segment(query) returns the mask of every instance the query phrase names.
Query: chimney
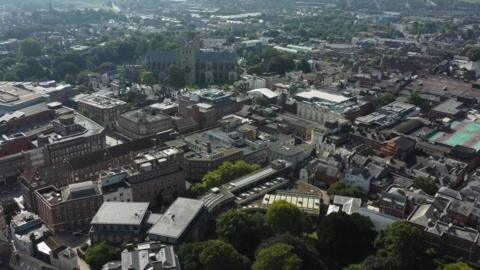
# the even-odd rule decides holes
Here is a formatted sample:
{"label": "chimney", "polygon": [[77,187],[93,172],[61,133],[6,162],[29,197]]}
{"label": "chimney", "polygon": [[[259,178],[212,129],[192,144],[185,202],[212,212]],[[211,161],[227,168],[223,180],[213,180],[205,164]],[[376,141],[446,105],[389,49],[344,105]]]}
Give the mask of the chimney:
{"label": "chimney", "polygon": [[211,149],[211,144],[209,141],[206,146],[207,146],[207,153],[211,153],[212,152]]}

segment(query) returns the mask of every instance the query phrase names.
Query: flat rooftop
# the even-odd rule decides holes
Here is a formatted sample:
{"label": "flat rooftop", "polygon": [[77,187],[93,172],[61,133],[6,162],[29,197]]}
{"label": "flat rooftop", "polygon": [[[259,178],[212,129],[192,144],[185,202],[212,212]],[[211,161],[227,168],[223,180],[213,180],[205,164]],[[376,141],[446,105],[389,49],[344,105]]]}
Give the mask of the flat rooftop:
{"label": "flat rooftop", "polygon": [[424,93],[435,93],[440,95],[444,95],[446,94],[456,96],[479,97],[480,91],[473,88],[471,83],[468,83],[460,80],[456,80],[451,78],[442,77],[438,76],[433,77],[416,79],[405,88],[412,91],[416,91]]}
{"label": "flat rooftop", "polygon": [[140,225],[144,218],[149,206],[149,202],[104,202],[95,215],[92,220],[90,224],[105,224],[128,225]]}
{"label": "flat rooftop", "polygon": [[109,109],[125,105],[126,103],[124,101],[108,97],[97,95],[89,95],[81,98],[79,101],[80,102],[96,107],[104,109]]}
{"label": "flat rooftop", "polygon": [[395,101],[391,103],[382,107],[381,108],[382,111],[384,111],[392,113],[397,113],[401,114],[406,112],[415,108],[417,106],[408,103],[397,101]]}
{"label": "flat rooftop", "polygon": [[449,99],[433,108],[432,111],[435,111],[444,113],[454,115],[460,112],[459,106],[460,108],[463,104],[464,103],[453,99]]}
{"label": "flat rooftop", "polygon": [[9,106],[13,106],[25,102],[32,101],[37,99],[41,99],[45,97],[44,95],[24,86],[23,84],[10,82],[0,82],[0,105]]}
{"label": "flat rooftop", "polygon": [[327,92],[318,90],[309,90],[311,91],[306,91],[298,93],[295,96],[305,100],[307,100],[311,101],[316,100],[325,101],[335,103],[342,103],[351,99],[352,98],[341,95]]}
{"label": "flat rooftop", "polygon": [[199,200],[192,199],[180,197],[175,200],[165,212],[165,213],[151,228],[148,232],[148,234],[178,239],[182,236],[189,226],[193,221],[200,213],[203,208],[203,202]]}
{"label": "flat rooftop", "polygon": [[159,112],[155,112],[151,110],[139,109],[135,110],[134,110],[126,112],[121,115],[121,117],[128,119],[129,121],[137,123],[142,122],[152,123],[169,119],[171,117],[167,115]]}

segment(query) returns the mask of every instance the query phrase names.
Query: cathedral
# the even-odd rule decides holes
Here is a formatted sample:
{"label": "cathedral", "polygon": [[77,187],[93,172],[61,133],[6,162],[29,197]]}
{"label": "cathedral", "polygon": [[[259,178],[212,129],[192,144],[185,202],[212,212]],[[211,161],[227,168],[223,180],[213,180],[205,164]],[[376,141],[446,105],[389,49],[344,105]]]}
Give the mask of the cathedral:
{"label": "cathedral", "polygon": [[229,52],[209,51],[201,50],[199,41],[191,41],[183,47],[175,51],[168,52],[162,51],[155,52],[153,51],[146,54],[145,59],[145,67],[157,74],[159,79],[162,80],[168,76],[168,71],[170,67],[175,66],[181,68],[185,73],[185,82],[188,84],[220,84],[232,82],[236,80],[238,76],[237,63],[237,57],[235,53]]}

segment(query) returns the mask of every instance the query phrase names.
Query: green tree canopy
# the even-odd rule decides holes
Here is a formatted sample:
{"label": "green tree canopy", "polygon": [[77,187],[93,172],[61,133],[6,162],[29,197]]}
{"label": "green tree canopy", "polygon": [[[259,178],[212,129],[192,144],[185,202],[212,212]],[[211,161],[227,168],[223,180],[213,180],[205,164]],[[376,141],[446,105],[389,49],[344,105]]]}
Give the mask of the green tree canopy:
{"label": "green tree canopy", "polygon": [[252,266],[252,270],[300,270],[302,265],[302,260],[294,253],[294,249],[292,246],[285,244],[277,244],[272,246],[265,248],[259,251],[255,262]]}
{"label": "green tree canopy", "polygon": [[472,61],[475,62],[480,61],[480,46],[473,46],[475,47],[471,47],[467,52],[467,56],[471,62]]}
{"label": "green tree canopy", "polygon": [[330,264],[338,264],[343,267],[352,263],[356,263],[362,260],[369,254],[374,253],[374,242],[376,234],[373,229],[373,225],[370,219],[356,214],[349,215],[343,212],[332,213],[323,219],[319,225],[317,230],[319,251],[328,258]]}
{"label": "green tree canopy", "polygon": [[216,169],[207,173],[202,179],[203,182],[192,185],[189,190],[193,196],[198,196],[206,192],[211,188],[219,186],[235,179],[242,176],[260,169],[260,166],[257,164],[250,164],[242,160],[234,162],[225,162]]}
{"label": "green tree canopy", "polygon": [[110,261],[120,259],[121,250],[117,247],[112,246],[104,242],[99,243],[89,247],[88,248],[85,255],[85,261],[88,263],[92,270],[100,270],[103,265]]}
{"label": "green tree canopy", "polygon": [[423,246],[420,229],[405,221],[400,221],[392,224],[384,231],[380,233],[375,242],[375,245],[378,249],[376,256],[384,259],[379,259],[390,268],[388,269],[421,269],[421,265],[427,265],[425,249]]}
{"label": "green tree canopy", "polygon": [[168,70],[168,74],[167,81],[170,86],[180,88],[185,86],[186,84],[185,75],[185,71],[182,69],[176,66],[171,66]]}
{"label": "green tree canopy", "polygon": [[378,103],[383,106],[384,106],[393,102],[394,100],[395,102],[395,96],[388,92],[382,95],[383,96],[378,97]]}
{"label": "green tree canopy", "polygon": [[19,48],[19,55],[23,58],[33,57],[37,57],[41,55],[42,48],[39,42],[33,39],[25,39],[21,41]]}
{"label": "green tree canopy", "polygon": [[200,269],[211,270],[222,270],[226,269],[237,270],[246,270],[249,268],[250,262],[248,258],[238,253],[232,245],[218,240],[208,240],[210,241],[190,243],[181,245],[178,253],[183,270],[196,270]]}
{"label": "green tree canopy", "polygon": [[294,69],[295,68],[295,64],[292,57],[288,55],[277,55],[272,58],[268,63],[268,71],[271,72],[278,74],[283,74]]}
{"label": "green tree canopy", "polygon": [[295,236],[286,232],[285,234],[276,235],[262,242],[262,244],[258,247],[258,251],[271,246],[278,244],[286,244],[293,247],[293,252],[302,260],[302,264],[301,269],[306,270],[312,269],[319,270],[327,269],[324,263],[321,258],[326,257],[320,254],[314,245],[314,241],[312,239],[305,237]]}
{"label": "green tree canopy", "polygon": [[446,265],[441,269],[444,270],[472,270],[474,269],[465,263],[461,262],[456,262],[458,263],[451,263]]}
{"label": "green tree canopy", "polygon": [[75,75],[79,73],[80,70],[78,66],[75,64],[71,62],[65,62],[60,64],[56,67],[54,72],[59,80],[64,80],[67,74]]}
{"label": "green tree canopy", "polygon": [[302,70],[304,74],[305,73],[310,73],[311,71],[311,66],[309,62],[305,59],[303,59],[298,63],[297,68],[298,70]]}
{"label": "green tree canopy", "polygon": [[363,265],[361,264],[352,264],[344,268],[342,269],[344,270],[363,270],[365,269]]}
{"label": "green tree canopy", "polygon": [[99,67],[99,71],[102,72],[115,71],[116,69],[116,65],[114,63],[110,62],[106,62],[102,63]]}
{"label": "green tree canopy", "polygon": [[148,71],[143,71],[140,76],[141,83],[146,85],[150,85],[150,86],[154,85],[157,81],[153,73],[154,72]]}
{"label": "green tree canopy", "polygon": [[268,209],[266,215],[268,224],[269,224],[274,232],[284,233],[285,232],[289,232],[296,235],[300,234],[306,230],[308,223],[307,216],[296,206],[288,202],[283,200],[279,200],[271,204]]}
{"label": "green tree canopy", "polygon": [[438,190],[438,188],[435,183],[433,179],[429,177],[424,177],[420,176],[414,179],[414,186],[415,188],[423,190],[426,193],[430,195],[435,195]]}
{"label": "green tree canopy", "polygon": [[333,183],[328,189],[328,193],[334,195],[339,195],[351,197],[355,198],[359,198],[363,200],[367,200],[367,196],[365,193],[361,188],[357,186],[347,187],[344,182],[340,181]]}
{"label": "green tree canopy", "polygon": [[10,199],[1,202],[1,206],[3,209],[3,211],[6,223],[9,224],[14,216],[18,214],[20,211],[20,209],[16,201],[12,199]]}
{"label": "green tree canopy", "polygon": [[264,232],[265,222],[261,215],[259,214],[252,215],[238,210],[229,210],[218,218],[216,226],[216,233],[220,239],[233,245],[236,249],[244,254],[254,251],[258,245],[259,245]]}
{"label": "green tree canopy", "polygon": [[415,91],[411,93],[408,98],[408,102],[412,104],[421,108],[425,108],[424,107],[426,104],[426,100],[423,99],[418,92]]}

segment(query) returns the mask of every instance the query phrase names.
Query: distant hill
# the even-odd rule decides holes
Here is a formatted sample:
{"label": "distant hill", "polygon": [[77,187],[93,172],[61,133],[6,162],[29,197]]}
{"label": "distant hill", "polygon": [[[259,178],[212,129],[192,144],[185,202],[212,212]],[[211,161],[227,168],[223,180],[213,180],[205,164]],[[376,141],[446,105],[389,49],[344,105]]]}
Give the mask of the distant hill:
{"label": "distant hill", "polygon": [[23,10],[31,10],[44,8],[48,8],[50,4],[55,8],[64,9],[72,9],[95,8],[104,8],[108,6],[109,1],[101,0],[24,0],[20,1],[16,0],[3,0],[1,5],[5,5],[11,8],[15,8]]}

